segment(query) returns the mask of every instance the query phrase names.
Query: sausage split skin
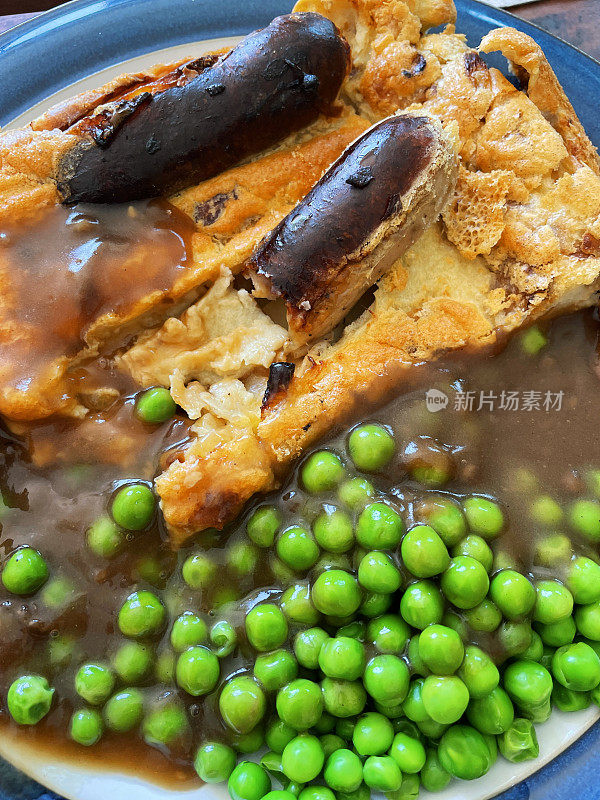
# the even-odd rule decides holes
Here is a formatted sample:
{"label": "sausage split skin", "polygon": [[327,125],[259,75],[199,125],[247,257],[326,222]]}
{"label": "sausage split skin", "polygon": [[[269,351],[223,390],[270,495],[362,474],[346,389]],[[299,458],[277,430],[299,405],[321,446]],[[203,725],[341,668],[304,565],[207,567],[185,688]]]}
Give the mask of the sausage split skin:
{"label": "sausage split skin", "polygon": [[155,93],[145,92],[138,94],[129,102],[101,109],[91,118],[79,121],[77,128],[81,133],[75,145],[61,159],[57,172],[57,183],[64,202],[124,202],[161,195],[207,179],[309,124],[333,105],[350,65],[349,46],[332,22],[319,14],[308,12],[277,17],[270,25],[249,35],[231,51],[187,81]]}
{"label": "sausage split skin", "polygon": [[444,209],[456,183],[457,159],[449,137],[435,116],[404,114],[389,117],[375,125],[353,143],[323,176],[306,197],[262,242],[250,259],[247,270],[254,283],[256,296],[285,300],[290,336],[294,345],[302,346],[326,334],[341,320],[363,293],[379,279]]}

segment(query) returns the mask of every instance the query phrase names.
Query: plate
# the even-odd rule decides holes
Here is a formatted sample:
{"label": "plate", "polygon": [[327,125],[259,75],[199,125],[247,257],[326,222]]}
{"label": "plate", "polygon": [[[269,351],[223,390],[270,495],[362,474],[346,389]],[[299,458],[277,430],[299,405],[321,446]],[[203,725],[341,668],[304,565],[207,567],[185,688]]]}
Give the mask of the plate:
{"label": "plate", "polygon": [[[290,10],[292,0],[165,0],[74,0],[0,35],[0,85],[10,88],[0,94],[0,125],[22,125],[54,102],[101,83],[122,72],[223,46]],[[558,714],[539,728],[541,752],[538,761],[515,765],[500,759],[487,776],[473,783],[455,782],[442,793],[431,795],[423,791],[420,798],[445,800],[566,800],[579,797],[600,800],[596,754],[600,748],[600,727],[597,710],[590,709],[576,714]],[[509,24],[533,36],[543,48],[593,142],[600,145],[600,64],[561,40],[528,23],[472,0],[456,0],[459,29],[473,46],[493,27]],[[73,800],[146,800],[222,800],[227,793],[213,787],[181,793],[151,785],[136,776],[86,769],[79,764],[48,761],[32,749],[5,737],[0,742],[0,754],[41,784]],[[41,800],[52,795],[7,765],[0,764],[0,800]],[[506,62],[495,55],[487,60],[505,71]]]}

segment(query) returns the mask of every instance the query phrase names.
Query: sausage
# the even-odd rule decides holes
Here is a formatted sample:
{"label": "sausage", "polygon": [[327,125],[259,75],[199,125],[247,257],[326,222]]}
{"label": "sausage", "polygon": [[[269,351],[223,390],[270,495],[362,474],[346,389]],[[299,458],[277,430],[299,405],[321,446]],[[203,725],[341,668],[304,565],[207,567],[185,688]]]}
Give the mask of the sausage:
{"label": "sausage", "polygon": [[163,91],[139,93],[108,115],[103,111],[103,123],[100,127],[79,122],[79,130],[84,132],[61,160],[57,172],[57,183],[63,202],[124,202],[160,195],[209,178],[307,125],[332,107],[350,65],[349,46],[331,21],[316,13],[299,13],[278,17],[267,27],[249,35],[232,50],[182,85],[171,85]]}
{"label": "sausage", "polygon": [[368,287],[374,284],[439,215],[447,203],[456,182],[457,160],[452,144],[437,118],[423,115],[402,114],[389,117],[375,125],[353,142],[317,183],[302,202],[266,236],[249,259],[245,270],[255,285],[255,296],[285,300],[290,336],[294,345],[302,346],[330,331],[344,316]]}

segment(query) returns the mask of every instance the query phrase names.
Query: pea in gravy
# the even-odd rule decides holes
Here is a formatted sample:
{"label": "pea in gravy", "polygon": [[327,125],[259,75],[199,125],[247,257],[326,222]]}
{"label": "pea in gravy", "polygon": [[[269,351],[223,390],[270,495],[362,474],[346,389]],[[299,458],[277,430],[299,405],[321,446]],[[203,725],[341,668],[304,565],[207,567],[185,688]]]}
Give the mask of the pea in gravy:
{"label": "pea in gravy", "polygon": [[[133,396],[81,423],[49,423],[36,426],[29,434],[59,450],[69,444],[61,465],[33,467],[28,454],[28,439],[3,433],[0,460],[0,486],[3,498],[0,552],[3,561],[19,546],[29,544],[43,553],[50,570],[50,580],[63,577],[72,587],[58,603],[48,602],[47,585],[31,597],[15,597],[0,586],[0,715],[5,735],[17,736],[63,758],[86,759],[105,768],[141,772],[151,780],[182,788],[198,780],[190,763],[199,740],[224,729],[215,711],[216,691],[204,698],[193,698],[178,690],[173,679],[162,683],[152,675],[141,685],[148,704],[177,695],[187,708],[190,733],[171,750],[150,748],[136,732],[118,735],[106,732],[99,744],[85,751],[67,738],[72,710],[83,705],[74,688],[74,673],[85,660],[107,660],[124,639],[117,628],[117,614],[126,597],[137,588],[149,588],[163,600],[170,621],[187,609],[203,615],[208,623],[225,617],[239,629],[240,647],[222,666],[222,678],[252,662],[252,652],[243,635],[244,611],[259,598],[278,597],[287,584],[270,550],[246,552],[245,517],[222,534],[206,532],[181,552],[173,553],[159,517],[146,532],[128,534],[122,551],[110,561],[93,555],[86,544],[86,530],[99,515],[106,513],[115,491],[129,480],[152,480],[161,459],[186,438],[186,424],[179,418],[155,427],[145,425],[135,417]],[[587,311],[554,321],[548,330],[549,343],[536,355],[526,354],[518,337],[497,355],[462,354],[414,369],[404,391],[377,412],[365,408],[363,417],[386,424],[393,430],[398,447],[392,463],[381,475],[369,476],[377,488],[394,498],[408,525],[418,519],[430,496],[484,493],[499,499],[508,523],[504,534],[492,543],[497,558],[537,577],[557,573],[536,559],[536,545],[549,531],[530,517],[531,501],[540,494],[549,494],[563,506],[594,489],[586,482],[587,469],[600,467],[598,320]],[[45,675],[56,690],[51,710],[38,726],[18,728],[8,717],[5,694],[11,682],[26,671]],[[285,524],[312,518],[322,506],[324,499],[305,495],[294,471],[283,488],[268,499],[279,507]],[[428,489],[407,477],[407,466],[436,451],[453,478],[440,489]],[[217,566],[217,580],[204,592],[191,589],[182,579],[181,566],[191,553],[204,552]],[[162,636],[151,641],[158,661],[170,651],[168,624]],[[103,456],[124,436],[127,454],[117,460]],[[344,454],[347,431],[340,431],[326,445]],[[578,540],[580,552],[590,552],[591,544]],[[64,334],[74,345],[80,333]],[[481,642],[492,651],[494,642]]]}

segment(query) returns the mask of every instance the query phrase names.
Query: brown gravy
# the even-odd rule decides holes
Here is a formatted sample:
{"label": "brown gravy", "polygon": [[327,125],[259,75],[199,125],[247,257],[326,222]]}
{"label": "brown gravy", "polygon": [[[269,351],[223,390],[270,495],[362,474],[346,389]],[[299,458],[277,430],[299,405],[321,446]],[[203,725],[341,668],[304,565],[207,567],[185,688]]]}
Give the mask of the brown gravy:
{"label": "brown gravy", "polygon": [[[82,749],[67,740],[68,718],[78,701],[73,686],[73,671],[83,659],[107,659],[122,640],[114,621],[122,601],[136,587],[151,588],[163,597],[171,618],[188,609],[216,618],[223,615],[239,626],[242,622],[244,601],[282,589],[267,552],[261,551],[254,572],[242,578],[228,562],[228,548],[245,539],[245,517],[221,535],[204,533],[197,542],[175,555],[169,548],[160,520],[146,533],[131,535],[126,549],[109,563],[93,556],[85,546],[85,530],[96,516],[106,510],[114,489],[125,479],[151,479],[157,468],[159,453],[186,437],[185,425],[179,419],[151,431],[133,418],[131,398],[107,413],[97,415],[92,434],[86,424],[40,425],[34,435],[58,446],[69,435],[72,449],[64,464],[50,467],[31,465],[25,443],[6,433],[0,451],[0,488],[5,501],[0,538],[0,555],[3,559],[16,545],[30,544],[43,551],[52,573],[72,580],[74,596],[66,607],[52,611],[41,600],[42,593],[31,598],[15,598],[0,587],[0,720],[12,736],[37,743],[49,757],[82,758]],[[562,503],[586,491],[585,478],[587,467],[600,467],[598,321],[589,311],[555,321],[549,328],[549,344],[537,357],[524,354],[517,339],[496,356],[460,354],[413,370],[410,386],[377,412],[364,408],[363,416],[391,425],[400,448],[390,469],[373,479],[378,488],[393,495],[409,520],[419,518],[419,506],[429,493],[407,478],[401,454],[421,437],[434,437],[451,450],[456,476],[443,491],[459,497],[465,493],[480,492],[496,496],[504,506],[509,526],[493,547],[509,552],[521,568],[537,576],[548,572],[534,563],[535,542],[545,532],[532,521],[528,508],[535,493],[548,493]],[[157,782],[184,788],[194,779],[191,764],[194,744],[203,736],[218,733],[221,725],[214,710],[215,694],[199,700],[180,694],[188,709],[192,735],[175,753],[156,753],[133,734],[122,736],[107,734],[89,756],[89,761],[106,769],[133,771]],[[35,730],[19,729],[7,719],[5,700],[8,684],[25,669],[47,674],[60,699]],[[204,594],[190,589],[181,580],[181,565],[191,552],[204,551],[218,564],[218,585]],[[294,472],[284,487],[272,496],[288,524],[324,501],[302,495]],[[125,465],[112,463],[100,446],[110,425],[125,436],[136,436],[132,457]],[[49,656],[56,642],[66,637],[74,643],[72,662],[53,667]],[[223,675],[249,663],[251,654],[242,637],[240,654],[224,666]],[[149,700],[178,691],[174,686],[150,682],[143,688]],[[426,398],[434,390],[447,396],[446,409],[429,411]],[[528,490],[516,477],[524,468],[532,473],[539,487]],[[345,430],[330,439],[329,447],[344,449]],[[157,655],[168,648],[168,629],[155,644]],[[518,393],[519,409],[508,403],[508,392]]]}
{"label": "brown gravy", "polygon": [[23,390],[50,362],[63,356],[71,357],[84,347],[86,334],[92,324],[105,315],[118,318],[135,308],[136,303],[151,293],[169,290],[187,267],[188,245],[193,226],[189,218],[168,204],[152,201],[126,205],[78,206],[71,209],[58,205],[44,211],[40,217],[28,225],[0,230],[0,282],[4,294],[3,332],[0,336],[0,368],[16,389]]}

